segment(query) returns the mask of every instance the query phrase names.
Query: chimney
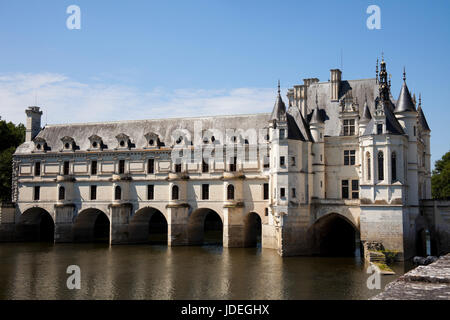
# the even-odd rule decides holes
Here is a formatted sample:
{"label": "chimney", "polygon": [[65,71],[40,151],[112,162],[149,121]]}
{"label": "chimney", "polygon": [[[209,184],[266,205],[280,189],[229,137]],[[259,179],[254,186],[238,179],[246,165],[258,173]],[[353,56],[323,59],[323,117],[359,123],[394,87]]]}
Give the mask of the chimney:
{"label": "chimney", "polygon": [[338,101],[339,99],[339,91],[342,73],[341,70],[337,69],[331,69],[330,72],[330,77],[331,81],[330,88],[330,97],[331,101]]}
{"label": "chimney", "polygon": [[35,106],[27,107],[29,108],[25,110],[27,116],[26,129],[26,137],[25,141],[27,142],[31,141],[37,136],[41,129],[41,120],[42,112],[39,107]]}

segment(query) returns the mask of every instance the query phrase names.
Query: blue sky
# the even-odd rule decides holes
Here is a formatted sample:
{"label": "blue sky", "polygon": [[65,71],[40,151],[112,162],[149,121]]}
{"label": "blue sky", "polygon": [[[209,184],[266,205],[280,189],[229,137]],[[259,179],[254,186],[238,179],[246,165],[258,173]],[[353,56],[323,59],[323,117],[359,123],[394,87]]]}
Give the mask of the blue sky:
{"label": "blue sky", "polygon": [[[253,0],[189,1],[46,1],[0,0],[0,110],[2,118],[16,122],[24,121],[24,108],[36,102],[44,107],[44,122],[55,123],[78,121],[131,119],[168,116],[230,113],[267,112],[272,109],[278,78],[284,88],[301,83],[303,78],[316,77],[325,82],[329,77],[329,69],[341,66],[341,52],[343,52],[343,79],[374,78],[375,62],[383,50],[392,77],[393,95],[397,97],[401,86],[402,68],[406,65],[408,86],[415,94],[422,93],[423,107],[432,131],[432,162],[450,150],[448,124],[450,117],[450,34],[450,1],[257,1]],[[67,30],[66,25],[66,8],[73,3],[81,8],[81,30]],[[366,8],[373,3],[381,8],[381,30],[368,30]]]}

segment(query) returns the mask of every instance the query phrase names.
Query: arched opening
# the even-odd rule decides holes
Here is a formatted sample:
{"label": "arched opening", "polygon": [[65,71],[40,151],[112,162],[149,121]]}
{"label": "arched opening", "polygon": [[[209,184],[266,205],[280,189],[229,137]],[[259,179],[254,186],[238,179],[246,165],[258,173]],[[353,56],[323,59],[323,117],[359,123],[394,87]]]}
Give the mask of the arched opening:
{"label": "arched opening", "polygon": [[261,246],[262,226],[262,222],[260,217],[257,213],[251,212],[246,216],[245,221],[245,236],[244,245],[247,247],[256,247],[260,248]]}
{"label": "arched opening", "polygon": [[418,256],[426,257],[427,256],[431,255],[431,238],[429,230],[425,229],[421,229],[417,234],[416,239],[416,252]]}
{"label": "arched opening", "polygon": [[313,255],[328,256],[355,256],[360,254],[361,250],[360,251],[359,233],[351,222],[341,215],[333,213],[323,217],[316,221],[309,231],[309,234],[311,241]]}
{"label": "arched opening", "polygon": [[41,208],[36,207],[26,210],[21,216],[18,225],[18,233],[24,241],[50,242],[54,242],[54,237],[55,227],[53,219],[49,213],[45,210]]}
{"label": "arched opening", "polygon": [[222,245],[223,241],[223,223],[221,218],[219,214],[213,210],[209,209],[199,209],[194,211],[189,219],[188,226],[188,238],[189,244],[194,245]]}
{"label": "arched opening", "polygon": [[115,200],[121,200],[122,194],[121,188],[120,186],[116,186],[115,189]]}
{"label": "arched opening", "polygon": [[105,213],[98,209],[92,209],[86,209],[79,213],[74,222],[73,228],[74,238],[74,242],[92,242],[109,243],[110,237],[110,221],[108,217]]}
{"label": "arched opening", "polygon": [[231,184],[227,186],[227,200],[234,200],[235,196],[235,190],[234,185]]}
{"label": "arched opening", "polygon": [[172,200],[178,200],[179,198],[179,187],[176,185],[175,184],[172,188]]}
{"label": "arched opening", "polygon": [[384,179],[384,155],[382,151],[381,150],[378,154],[378,179],[379,181],[383,181]]}
{"label": "arched opening", "polygon": [[131,219],[129,226],[129,233],[130,241],[136,243],[166,244],[168,240],[168,225],[167,221],[165,217],[159,210],[150,207],[146,207],[139,210],[135,213]]}

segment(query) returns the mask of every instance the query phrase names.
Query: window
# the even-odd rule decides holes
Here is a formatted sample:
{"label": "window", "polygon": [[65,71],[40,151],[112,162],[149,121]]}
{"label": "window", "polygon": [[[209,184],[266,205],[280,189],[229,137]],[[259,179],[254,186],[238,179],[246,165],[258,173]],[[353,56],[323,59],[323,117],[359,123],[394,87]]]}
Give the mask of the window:
{"label": "window", "polygon": [[181,164],[175,164],[175,172],[177,173],[181,173],[182,170],[180,169],[182,169]]}
{"label": "window", "polygon": [[379,134],[379,135],[383,133],[383,124],[377,124],[377,134]]}
{"label": "window", "polygon": [[416,135],[416,126],[414,126],[413,129],[414,133],[413,131],[415,137]]}
{"label": "window", "polygon": [[154,185],[148,185],[147,188],[147,199],[150,200],[154,200]]}
{"label": "window", "polygon": [[172,188],[172,200],[178,200],[179,196],[179,190],[178,186],[174,185]]}
{"label": "window", "polygon": [[202,172],[205,173],[209,172],[209,164],[203,160],[202,165]]}
{"label": "window", "polygon": [[284,129],[280,129],[279,133],[280,139],[285,139],[285,130]]}
{"label": "window", "polygon": [[265,216],[268,216],[269,214],[269,209],[267,208],[265,208]]}
{"label": "window", "polygon": [[40,200],[40,186],[35,186],[34,189],[34,200],[36,201]]}
{"label": "window", "polygon": [[35,173],[34,171],[35,176],[40,176],[41,172],[41,164],[40,162],[36,162],[35,165]]}
{"label": "window", "polygon": [[64,200],[65,198],[65,188],[61,186],[59,189],[58,200]]}
{"label": "window", "polygon": [[92,200],[96,200],[97,198],[97,187],[96,185],[92,185],[90,188],[90,199]]}
{"label": "window", "polygon": [[69,162],[67,161],[65,161],[63,167],[63,175],[69,175]]}
{"label": "window", "polygon": [[154,159],[148,159],[148,164],[147,171],[149,174],[153,174],[154,172]]}
{"label": "window", "polygon": [[384,181],[384,156],[383,152],[380,151],[378,154],[378,180],[382,181],[383,179]]}
{"label": "window", "polygon": [[125,172],[125,160],[119,160],[119,174],[124,174]]}
{"label": "window", "polygon": [[202,200],[208,200],[209,198],[209,184],[202,184]]}
{"label": "window", "polygon": [[264,156],[263,164],[264,168],[270,168],[270,157],[268,153]]}
{"label": "window", "polygon": [[391,155],[391,168],[392,182],[393,182],[397,180],[397,167],[396,158],[396,154],[394,151]]}
{"label": "window", "polygon": [[351,136],[355,135],[355,120],[353,119],[346,119],[348,120],[344,120],[344,136]]}
{"label": "window", "polygon": [[91,164],[91,173],[92,175],[96,175],[97,173],[97,161],[92,161]]}
{"label": "window", "polygon": [[359,180],[352,180],[352,199],[358,199],[359,197]]}
{"label": "window", "polygon": [[344,165],[355,165],[355,150],[344,150]]}
{"label": "window", "polygon": [[229,171],[231,172],[235,172],[236,170],[237,157],[234,157],[230,159],[231,161],[229,165]]}
{"label": "window", "polygon": [[230,185],[227,186],[227,200],[234,200],[234,194],[235,190],[234,186],[230,184]]}
{"label": "window", "polygon": [[371,159],[370,154],[368,151],[366,154],[367,171],[367,180],[371,180]]}
{"label": "window", "polygon": [[291,191],[292,198],[296,198],[296,189],[294,188],[292,188]]}
{"label": "window", "polygon": [[264,183],[263,188],[263,198],[264,200],[268,200],[269,198],[269,185],[268,183]]}
{"label": "window", "polygon": [[285,197],[285,188],[280,188],[280,197],[283,198]]}
{"label": "window", "polygon": [[349,197],[349,181],[347,180],[342,180],[342,198],[344,199],[348,199]]}
{"label": "window", "polygon": [[292,166],[296,166],[296,158],[295,157],[291,157],[291,164]]}
{"label": "window", "polygon": [[286,157],[282,156],[280,158],[280,166],[285,166],[285,158]]}
{"label": "window", "polygon": [[121,200],[122,196],[121,192],[121,188],[120,186],[116,186],[115,189],[115,200]]}

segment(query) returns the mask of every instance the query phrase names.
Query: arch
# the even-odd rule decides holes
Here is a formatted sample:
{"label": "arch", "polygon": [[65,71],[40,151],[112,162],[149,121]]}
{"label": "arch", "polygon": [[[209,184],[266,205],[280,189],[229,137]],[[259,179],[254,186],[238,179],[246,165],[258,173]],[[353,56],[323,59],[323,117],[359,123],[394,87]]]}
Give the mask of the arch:
{"label": "arch", "polygon": [[129,234],[131,242],[140,243],[167,244],[168,240],[168,224],[165,215],[158,209],[151,207],[145,207],[136,211],[136,212],[132,217],[129,224]]}
{"label": "arch", "polygon": [[74,242],[105,242],[109,243],[110,239],[110,221],[108,215],[102,211],[98,209],[94,208],[90,208],[79,212],[74,222],[73,227]]}
{"label": "arch", "polygon": [[54,242],[54,238],[55,226],[53,218],[50,213],[46,210],[42,208],[38,207],[33,207],[24,211],[20,216],[17,228],[18,228],[18,233],[24,241],[50,242]]}
{"label": "arch", "polygon": [[194,211],[190,216],[188,222],[188,240],[189,244],[196,245],[206,244],[209,245],[223,245],[223,222],[221,216],[215,211],[211,209],[207,208],[202,208]]}
{"label": "arch", "polygon": [[308,238],[311,250],[313,255],[328,256],[359,256],[361,251],[360,248],[360,238],[359,231],[352,221],[346,217],[338,213],[330,213],[319,218],[308,230]]}
{"label": "arch", "polygon": [[227,200],[234,200],[235,196],[235,189],[234,185],[230,184],[227,187]]}
{"label": "arch", "polygon": [[256,247],[261,248],[262,230],[262,219],[258,213],[254,212],[250,212],[244,219],[244,247]]}

